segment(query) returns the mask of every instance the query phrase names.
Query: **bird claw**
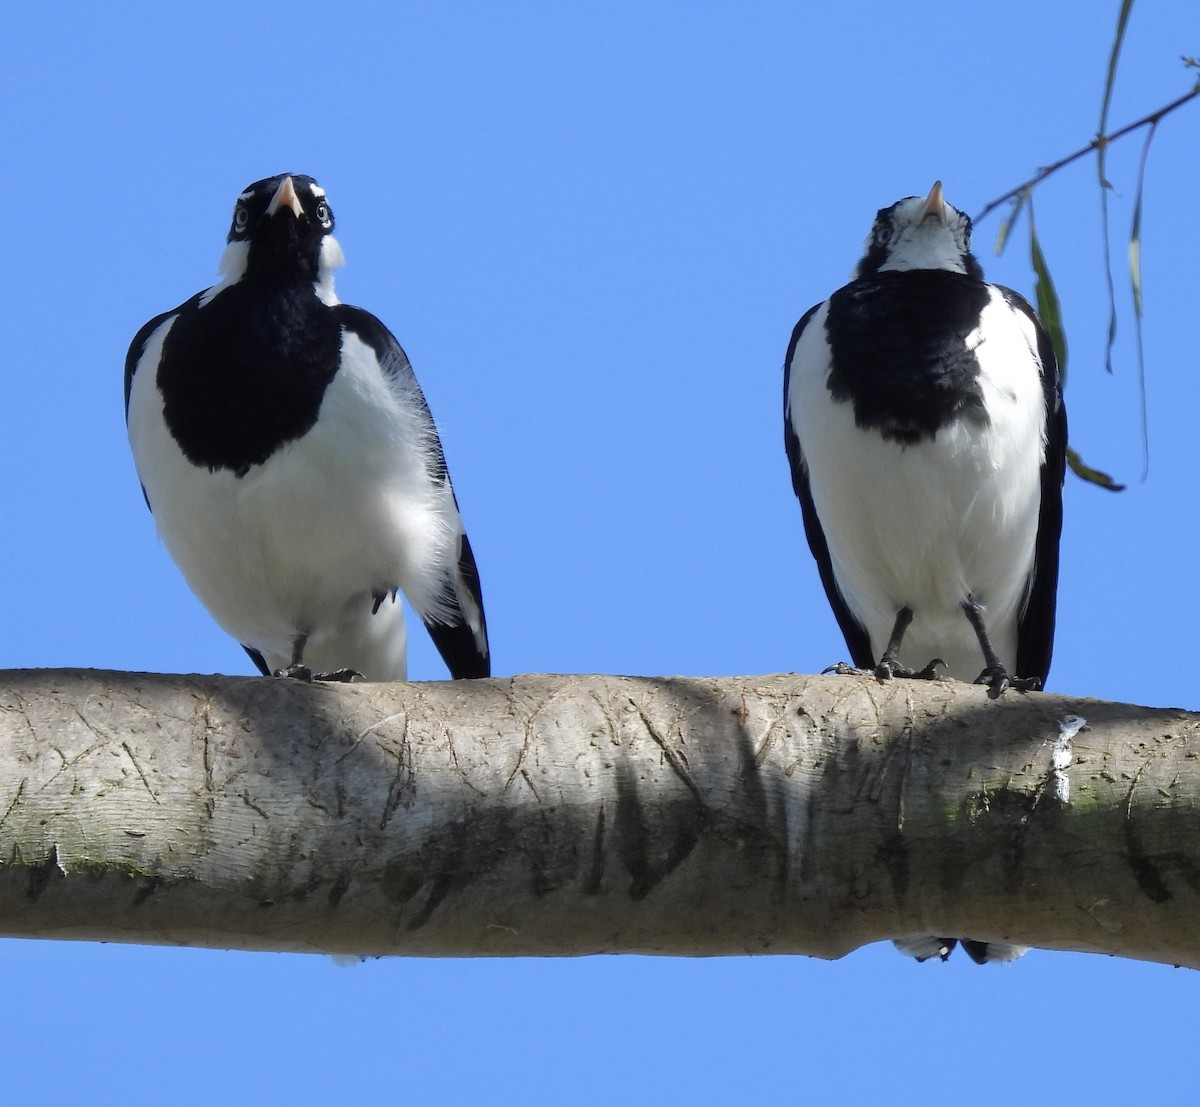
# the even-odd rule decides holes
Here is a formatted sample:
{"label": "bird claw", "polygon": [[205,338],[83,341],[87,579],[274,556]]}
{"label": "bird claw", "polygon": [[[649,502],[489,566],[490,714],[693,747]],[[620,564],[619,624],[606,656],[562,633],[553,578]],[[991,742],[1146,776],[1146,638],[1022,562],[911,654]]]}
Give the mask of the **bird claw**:
{"label": "bird claw", "polygon": [[825,668],[821,671],[821,675],[830,675],[828,674],[862,676],[873,675],[867,670],[856,668],[845,662],[839,662]]}
{"label": "bird claw", "polygon": [[989,666],[983,670],[974,683],[988,687],[988,696],[992,699],[997,699],[1009,688],[1021,692],[1038,691],[1041,687],[1041,680],[1036,677],[1021,678],[1011,677],[1002,666]]}

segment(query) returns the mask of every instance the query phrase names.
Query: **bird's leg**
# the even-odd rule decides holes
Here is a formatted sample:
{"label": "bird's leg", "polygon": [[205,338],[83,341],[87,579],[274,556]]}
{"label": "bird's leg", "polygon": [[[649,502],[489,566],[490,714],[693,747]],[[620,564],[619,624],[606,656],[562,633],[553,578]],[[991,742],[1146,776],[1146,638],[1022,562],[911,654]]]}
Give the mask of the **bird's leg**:
{"label": "bird's leg", "polygon": [[308,667],[302,662],[304,648],[307,641],[307,634],[299,634],[293,639],[291,660],[288,666],[275,671],[274,676],[298,679],[310,683],[314,680],[314,675]]}
{"label": "bird's leg", "polygon": [[913,618],[912,609],[906,606],[898,610],[888,644],[875,669],[875,677],[881,684],[899,674],[901,667],[898,661],[898,655],[904,635]]}
{"label": "bird's leg", "polygon": [[1010,675],[999,658],[992,644],[983,619],[983,606],[973,595],[969,595],[961,606],[975,633],[985,661],[985,667],[974,683],[987,685],[989,697],[995,699],[1010,687],[1020,691],[1038,690],[1041,681],[1036,677],[1017,678]]}
{"label": "bird's leg", "polygon": [[937,679],[937,666],[945,664],[940,658],[931,660],[922,670],[916,670],[900,665],[898,656],[904,636],[913,618],[912,608],[905,606],[898,611],[888,645],[874,671],[875,678],[882,684],[896,676],[915,679]]}

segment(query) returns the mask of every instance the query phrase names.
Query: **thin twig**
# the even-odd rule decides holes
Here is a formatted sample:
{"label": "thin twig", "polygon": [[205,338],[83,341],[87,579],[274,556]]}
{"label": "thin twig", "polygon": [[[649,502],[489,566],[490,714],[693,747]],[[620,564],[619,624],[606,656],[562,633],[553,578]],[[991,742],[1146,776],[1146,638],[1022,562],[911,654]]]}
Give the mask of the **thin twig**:
{"label": "thin twig", "polygon": [[997,208],[1016,197],[1024,190],[1032,188],[1062,168],[1098,149],[1103,144],[1110,143],[1142,127],[1156,124],[1164,117],[1193,99],[1200,97],[1200,82],[1194,88],[1174,101],[1136,121],[1126,125],[1106,136],[1098,136],[1087,145],[1047,167],[1042,168],[1033,176],[989,203],[974,218],[974,222],[979,222]]}

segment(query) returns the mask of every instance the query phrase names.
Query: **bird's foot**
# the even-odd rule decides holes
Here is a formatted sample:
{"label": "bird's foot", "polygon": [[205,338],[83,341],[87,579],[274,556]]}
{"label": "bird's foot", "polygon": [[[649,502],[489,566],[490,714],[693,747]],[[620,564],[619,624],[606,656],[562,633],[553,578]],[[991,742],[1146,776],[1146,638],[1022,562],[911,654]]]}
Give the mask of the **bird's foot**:
{"label": "bird's foot", "polygon": [[985,685],[988,689],[988,698],[997,699],[1009,688],[1022,692],[1036,691],[1041,689],[1041,681],[1038,677],[1020,678],[1010,676],[1003,666],[998,665],[986,667],[975,681],[976,684]]}
{"label": "bird's foot", "polygon": [[990,963],[1009,963],[1019,958],[1028,951],[1030,947],[996,942],[989,942],[967,939],[960,939],[961,946],[976,964],[982,965]]}
{"label": "bird's foot", "polygon": [[319,682],[338,682],[342,683],[359,682],[364,680],[363,675],[356,670],[344,668],[329,672],[315,673],[307,666],[301,663],[295,663],[274,672],[274,677],[298,679],[306,683]]}
{"label": "bird's foot", "polygon": [[273,676],[279,678],[287,678],[296,679],[306,683],[311,683],[314,679],[314,675],[309,667],[301,663],[293,663],[286,667],[275,670]]}
{"label": "bird's foot", "polygon": [[939,658],[932,659],[924,668],[917,670],[901,665],[896,659],[885,656],[876,667],[873,674],[879,683],[884,683],[896,677],[908,679],[929,680],[938,680],[938,666],[945,667],[945,662]]}
{"label": "bird's foot", "polygon": [[948,959],[956,944],[957,940],[953,938],[944,938],[933,935],[919,935],[893,939],[893,943],[899,952],[912,957],[920,963],[935,957],[944,962]]}
{"label": "bird's foot", "polygon": [[933,680],[939,679],[938,666],[945,667],[945,662],[939,658],[932,659],[924,668],[917,670],[900,665],[895,659],[885,657],[874,669],[865,669],[854,667],[843,661],[822,670],[822,675],[828,674],[862,676],[872,676],[880,683],[884,683],[896,677],[910,679]]}

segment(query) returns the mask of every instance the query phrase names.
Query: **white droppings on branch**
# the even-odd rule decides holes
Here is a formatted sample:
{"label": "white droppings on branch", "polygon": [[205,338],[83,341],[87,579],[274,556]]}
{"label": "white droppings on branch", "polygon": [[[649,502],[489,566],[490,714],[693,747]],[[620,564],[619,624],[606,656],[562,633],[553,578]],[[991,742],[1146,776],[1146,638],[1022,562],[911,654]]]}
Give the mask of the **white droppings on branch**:
{"label": "white droppings on branch", "polygon": [[1071,765],[1073,759],[1072,740],[1086,724],[1086,719],[1078,715],[1066,715],[1059,722],[1059,737],[1054,742],[1051,753],[1051,778],[1055,800],[1065,805],[1070,802],[1070,781],[1066,771]]}

